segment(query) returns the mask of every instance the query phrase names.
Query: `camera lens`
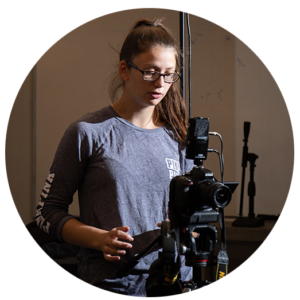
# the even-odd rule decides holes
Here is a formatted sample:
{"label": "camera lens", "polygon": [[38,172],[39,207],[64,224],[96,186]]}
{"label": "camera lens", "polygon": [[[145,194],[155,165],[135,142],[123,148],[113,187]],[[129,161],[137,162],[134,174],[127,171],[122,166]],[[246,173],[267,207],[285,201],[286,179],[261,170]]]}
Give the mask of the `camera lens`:
{"label": "camera lens", "polygon": [[219,183],[217,182],[211,186],[209,193],[209,197],[212,204],[213,203],[215,207],[222,208],[226,207],[229,203],[230,203],[232,194],[229,188],[221,183]]}
{"label": "camera lens", "polygon": [[215,195],[216,197],[216,198],[215,202],[219,204],[218,205],[219,207],[224,206],[226,206],[230,199],[231,198],[228,190],[223,188],[223,187],[219,189],[218,189]]}

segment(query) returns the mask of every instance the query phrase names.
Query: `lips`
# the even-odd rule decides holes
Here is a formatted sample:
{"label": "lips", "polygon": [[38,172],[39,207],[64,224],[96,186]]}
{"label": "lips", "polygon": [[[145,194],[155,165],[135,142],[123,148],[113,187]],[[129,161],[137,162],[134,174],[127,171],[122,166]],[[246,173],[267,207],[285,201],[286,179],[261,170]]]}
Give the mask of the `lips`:
{"label": "lips", "polygon": [[162,95],[162,93],[154,92],[150,92],[151,97],[155,99],[157,99],[161,97]]}

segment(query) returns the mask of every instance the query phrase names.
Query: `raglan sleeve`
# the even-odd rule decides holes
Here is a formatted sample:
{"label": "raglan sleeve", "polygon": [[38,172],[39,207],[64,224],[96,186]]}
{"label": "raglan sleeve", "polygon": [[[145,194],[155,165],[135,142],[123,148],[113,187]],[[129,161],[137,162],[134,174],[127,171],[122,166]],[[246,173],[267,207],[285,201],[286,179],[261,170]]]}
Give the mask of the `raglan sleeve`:
{"label": "raglan sleeve", "polygon": [[73,196],[77,190],[83,177],[84,171],[87,165],[90,151],[87,136],[80,128],[79,123],[72,123],[64,134],[60,142],[47,178],[41,193],[38,205],[36,209],[36,221],[38,226],[46,232],[52,235],[57,239],[62,240],[61,233],[63,226],[70,219],[75,217],[69,214],[69,206],[73,200]]}

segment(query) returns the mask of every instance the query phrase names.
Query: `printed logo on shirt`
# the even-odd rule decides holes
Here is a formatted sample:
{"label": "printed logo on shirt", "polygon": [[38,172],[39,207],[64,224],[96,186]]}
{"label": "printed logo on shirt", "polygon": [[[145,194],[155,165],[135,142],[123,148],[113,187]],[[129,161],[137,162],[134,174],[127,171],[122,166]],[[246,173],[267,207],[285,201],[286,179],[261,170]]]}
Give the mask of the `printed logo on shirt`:
{"label": "printed logo on shirt", "polygon": [[165,161],[166,161],[167,167],[169,170],[169,179],[171,179],[176,176],[179,175],[180,170],[180,166],[179,162],[173,159],[166,158]]}
{"label": "printed logo on shirt", "polygon": [[37,208],[36,215],[36,221],[38,226],[43,230],[48,233],[49,233],[49,230],[50,224],[47,220],[47,223],[46,221],[42,215],[42,210],[44,206],[45,202],[44,201],[47,197],[50,191],[52,181],[53,181],[55,174],[53,173],[49,173],[44,185]]}

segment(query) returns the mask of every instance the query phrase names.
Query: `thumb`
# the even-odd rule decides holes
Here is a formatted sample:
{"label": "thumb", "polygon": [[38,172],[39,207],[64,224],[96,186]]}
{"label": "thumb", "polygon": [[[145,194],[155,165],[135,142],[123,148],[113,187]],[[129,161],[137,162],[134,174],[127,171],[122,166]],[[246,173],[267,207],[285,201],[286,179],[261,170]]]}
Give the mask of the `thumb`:
{"label": "thumb", "polygon": [[[156,224],[158,225],[156,226],[161,227],[162,223],[160,222]],[[165,221],[170,221],[169,218],[166,218]]]}

